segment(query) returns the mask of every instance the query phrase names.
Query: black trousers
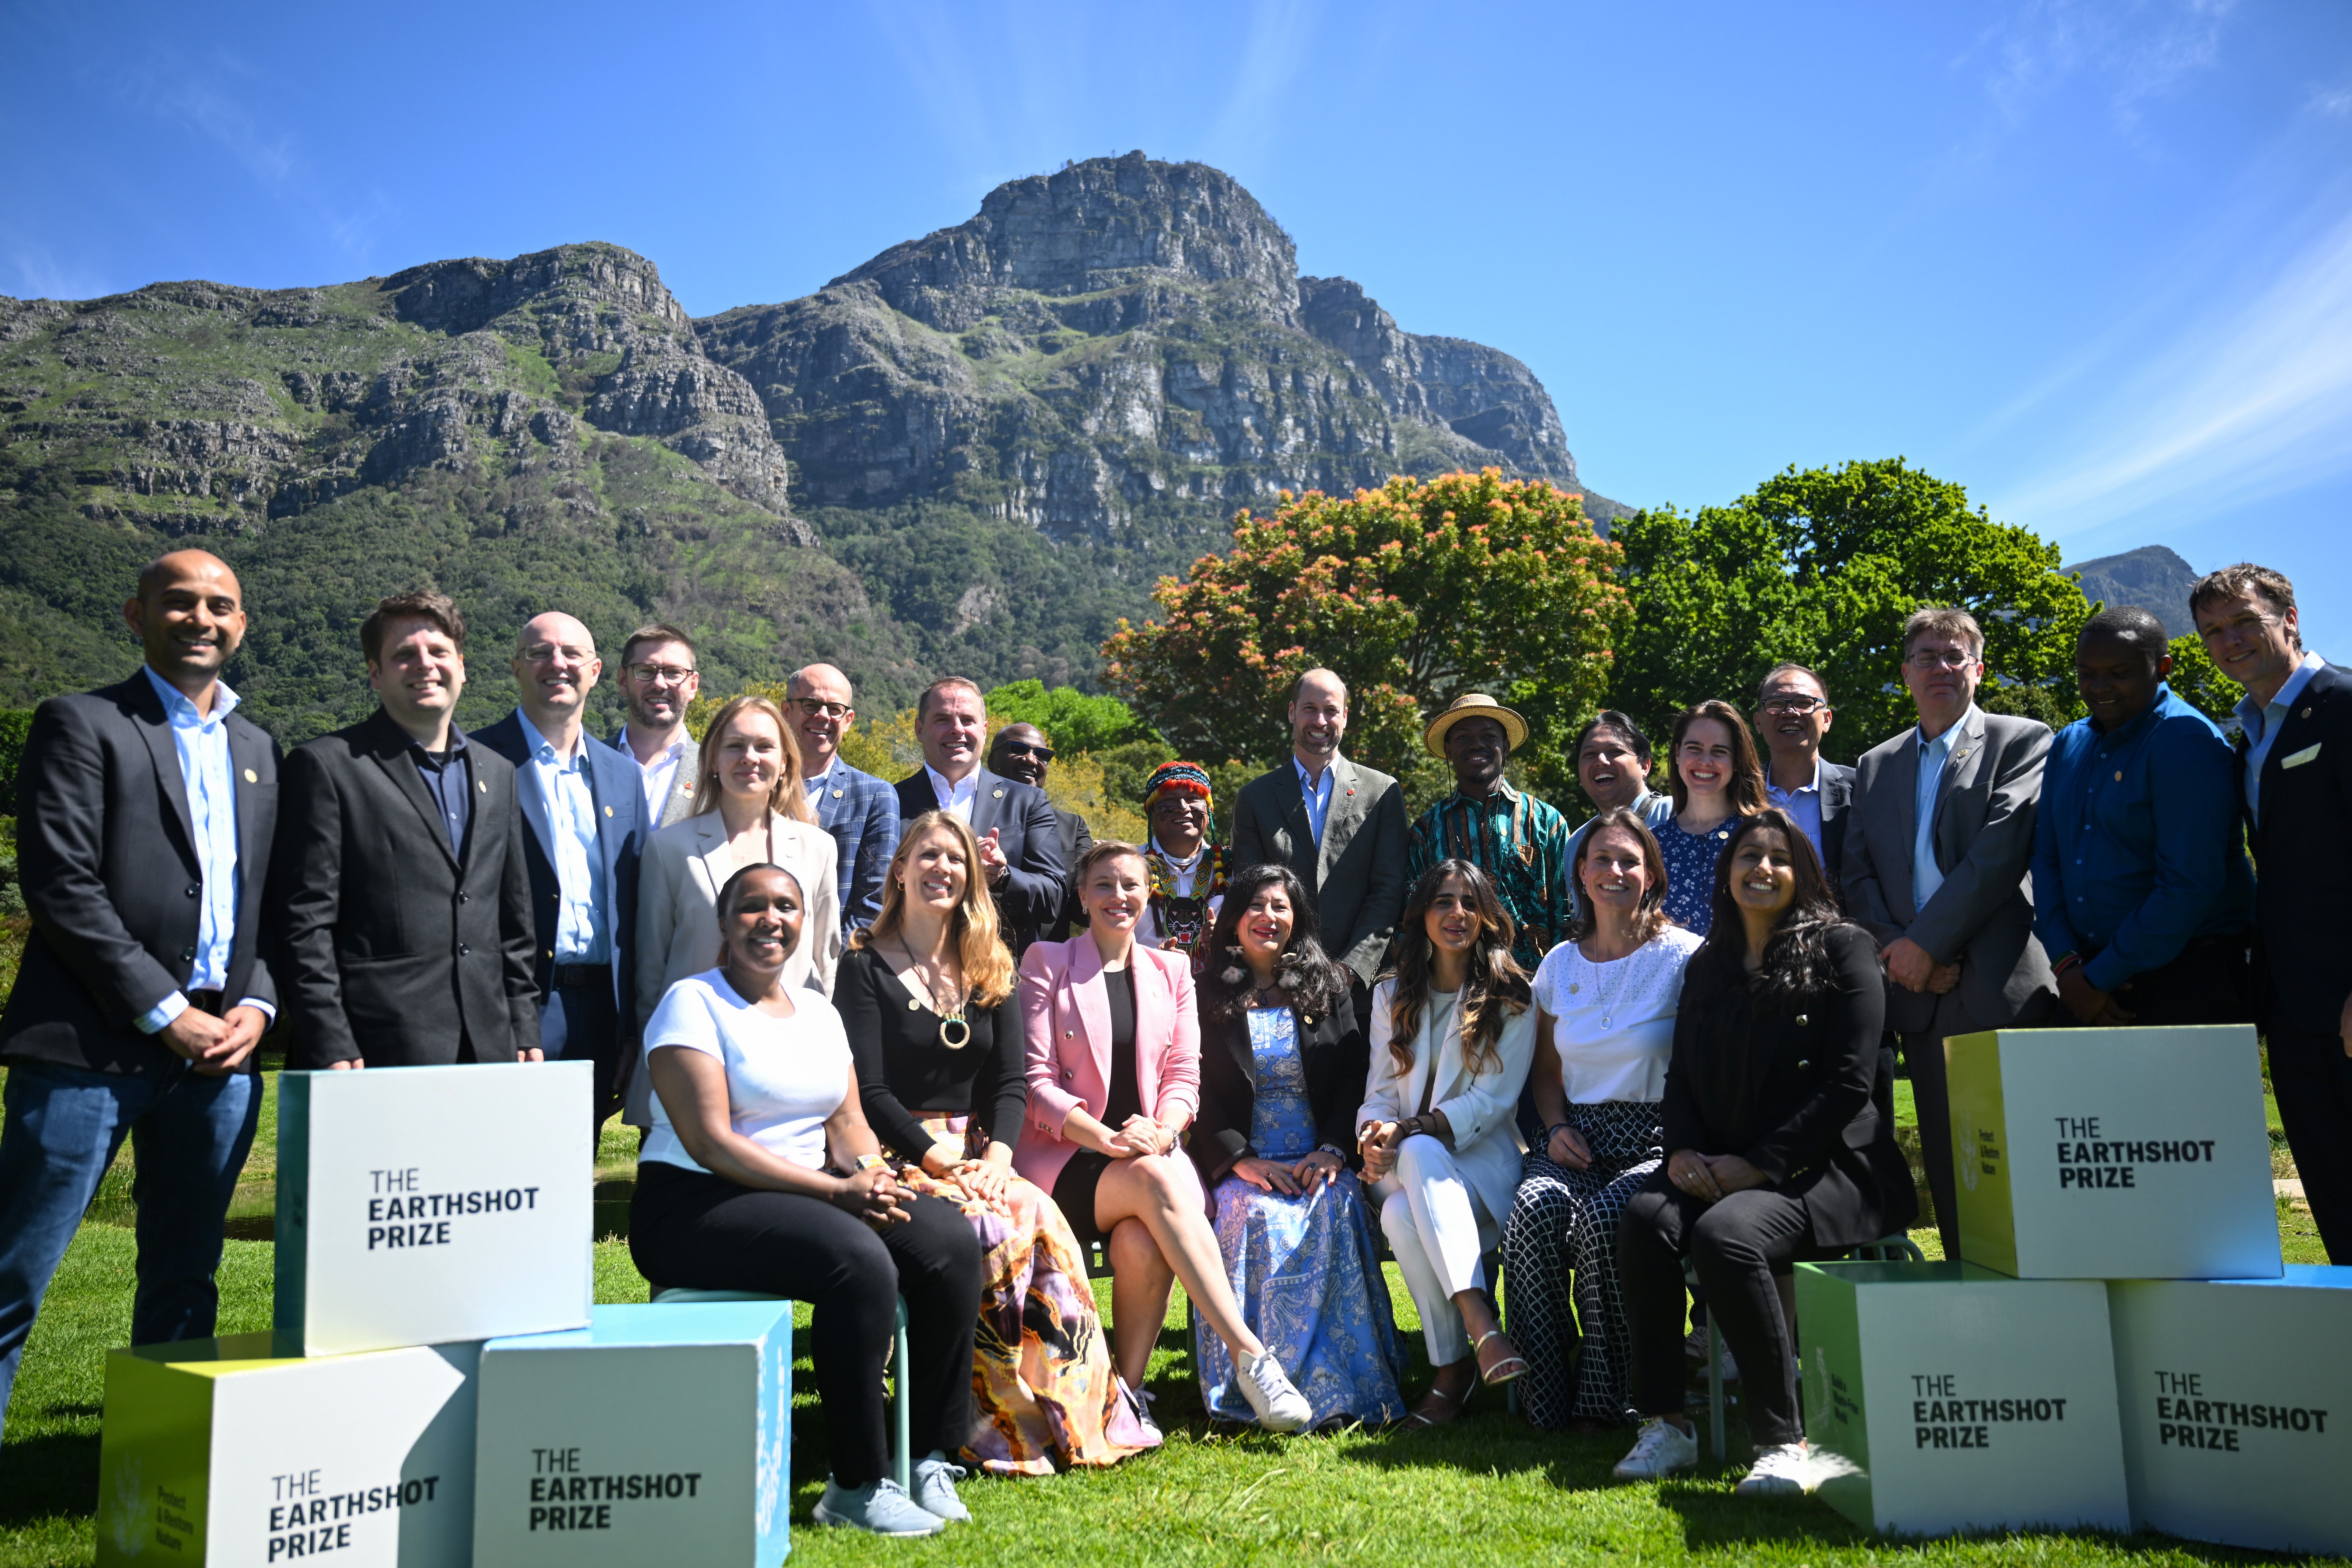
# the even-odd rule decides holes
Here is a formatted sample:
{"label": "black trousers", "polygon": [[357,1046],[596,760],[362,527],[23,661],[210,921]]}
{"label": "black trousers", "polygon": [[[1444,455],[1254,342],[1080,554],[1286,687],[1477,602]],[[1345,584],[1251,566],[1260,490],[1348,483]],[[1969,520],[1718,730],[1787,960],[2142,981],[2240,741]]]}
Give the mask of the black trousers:
{"label": "black trousers", "polygon": [[552,986],[541,1003],[541,1044],[548,1059],[592,1060],[593,1067],[593,1124],[599,1128],[620,1109],[628,1063],[621,1048],[617,1006],[608,976],[592,984]]}
{"label": "black trousers", "polygon": [[933,1196],[915,1199],[911,1220],[882,1231],[818,1198],[743,1187],[719,1177],[660,1163],[641,1163],[631,1217],[631,1250],[637,1268],[657,1289],[671,1287],[766,1292],[808,1302],[813,1309],[811,1353],[828,1433],[833,1479],[845,1489],[865,1486],[889,1473],[883,1378],[895,1331],[897,1297],[905,1294],[908,1311],[910,1444],[917,1456],[937,1448],[953,1456],[972,1437],[971,1388],[982,1258],[977,1235],[955,1205]]}
{"label": "black trousers", "polygon": [[1751,1437],[1759,1448],[1802,1440],[1794,1353],[1774,1279],[1801,1258],[1823,1255],[1812,1241],[1810,1219],[1801,1202],[1766,1187],[1748,1189],[1708,1205],[1673,1187],[1663,1166],[1630,1202],[1618,1233],[1620,1278],[1632,1347],[1633,1406],[1643,1415],[1681,1415],[1685,1406],[1683,1258],[1688,1255],[1706,1294],[1714,1321],[1738,1363]]}
{"label": "black trousers", "polygon": [[[2135,1015],[2134,1025],[2154,1026],[2240,1024],[2253,1021],[2248,933],[2195,939],[2168,963],[2135,975],[2113,993],[2116,1005]],[[2076,1021],[2062,1005],[2055,1017],[2046,1021],[2052,1026],[2075,1026]]]}
{"label": "black trousers", "polygon": [[2352,1265],[2352,1058],[2347,1058],[2342,1036],[2273,1026],[2266,1035],[2271,1078],[2282,1121],[2311,1212],[2331,1264]]}

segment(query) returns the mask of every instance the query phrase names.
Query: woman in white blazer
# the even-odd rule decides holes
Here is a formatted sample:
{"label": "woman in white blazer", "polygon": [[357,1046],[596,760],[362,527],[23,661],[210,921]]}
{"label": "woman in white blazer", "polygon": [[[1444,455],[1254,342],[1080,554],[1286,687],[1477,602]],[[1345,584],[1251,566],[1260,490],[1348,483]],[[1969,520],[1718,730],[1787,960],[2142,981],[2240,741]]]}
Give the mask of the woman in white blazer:
{"label": "woman in white blazer", "polygon": [[1512,960],[1513,922],[1483,871],[1466,860],[1448,858],[1422,877],[1398,925],[1396,970],[1372,991],[1369,1079],[1358,1119],[1364,1165],[1387,1237],[1419,1313],[1436,1380],[1408,1422],[1423,1427],[1456,1419],[1477,1383],[1500,1384],[1524,1374],[1528,1365],[1502,1331],[1482,1258],[1497,1246],[1515,1195],[1521,1163],[1513,1115],[1533,1060],[1536,1019],[1528,978]]}
{"label": "woman in white blazer", "polygon": [[[701,741],[692,813],[651,836],[640,859],[636,934],[636,1022],[639,1037],[671,984],[713,967],[718,952],[716,897],[731,875],[743,866],[767,862],[793,870],[806,896],[802,939],[786,963],[783,984],[830,992],[843,942],[836,879],[837,847],[832,837],[817,826],[805,797],[798,744],[777,705],[765,697],[745,694],[722,705]],[[650,1092],[646,1073],[634,1072],[625,1100],[624,1122],[644,1128],[650,1123]]]}

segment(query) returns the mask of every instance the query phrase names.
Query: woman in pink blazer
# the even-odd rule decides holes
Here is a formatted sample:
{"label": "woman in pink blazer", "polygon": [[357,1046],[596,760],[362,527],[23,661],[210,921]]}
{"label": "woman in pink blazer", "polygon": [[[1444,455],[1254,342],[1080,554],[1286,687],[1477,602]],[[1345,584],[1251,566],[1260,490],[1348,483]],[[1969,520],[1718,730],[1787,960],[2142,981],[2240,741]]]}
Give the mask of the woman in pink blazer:
{"label": "woman in pink blazer", "polygon": [[1075,876],[1088,927],[1068,942],[1034,942],[1022,960],[1019,991],[1026,1028],[1027,1123],[1013,1159],[1016,1171],[1052,1196],[1080,1241],[1102,1240],[1113,1269],[1113,1360],[1138,1415],[1159,1435],[1141,1393],[1150,1355],[1166,1317],[1172,1282],[1181,1278],[1195,1308],[1230,1349],[1241,1393],[1265,1427],[1284,1433],[1303,1429],[1312,1408],[1244,1321],[1230,1289],[1197,1173],[1178,1140],[1198,1111],[1200,1047],[1189,956],[1139,947],[1134,931],[1149,903],[1150,878],[1140,851],[1131,845],[1102,840],[1080,858]]}

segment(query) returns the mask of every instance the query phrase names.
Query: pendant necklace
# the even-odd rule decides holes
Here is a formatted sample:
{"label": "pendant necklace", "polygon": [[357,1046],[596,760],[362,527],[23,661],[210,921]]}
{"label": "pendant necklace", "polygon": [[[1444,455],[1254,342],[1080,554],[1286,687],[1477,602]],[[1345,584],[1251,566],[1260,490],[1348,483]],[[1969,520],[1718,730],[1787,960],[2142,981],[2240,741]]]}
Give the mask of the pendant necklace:
{"label": "pendant necklace", "polygon": [[[948,1049],[960,1050],[969,1045],[971,1036],[971,1026],[965,1014],[965,1003],[969,994],[958,996],[952,1005],[952,1012],[941,1007],[939,1001],[938,984],[927,964],[918,960],[901,937],[898,944],[909,968],[917,974],[936,1015],[940,1016],[939,1039]],[[908,1010],[918,1010],[924,1005],[922,1000],[909,996]]]}
{"label": "pendant necklace", "polygon": [[[1597,1003],[1602,1014],[1601,1026],[1604,1030],[1613,1026],[1613,999],[1603,984],[1606,966],[1584,956],[1580,949],[1579,955],[1593,973],[1593,986]],[[1626,960],[1621,959],[1612,962],[1621,963]]]}

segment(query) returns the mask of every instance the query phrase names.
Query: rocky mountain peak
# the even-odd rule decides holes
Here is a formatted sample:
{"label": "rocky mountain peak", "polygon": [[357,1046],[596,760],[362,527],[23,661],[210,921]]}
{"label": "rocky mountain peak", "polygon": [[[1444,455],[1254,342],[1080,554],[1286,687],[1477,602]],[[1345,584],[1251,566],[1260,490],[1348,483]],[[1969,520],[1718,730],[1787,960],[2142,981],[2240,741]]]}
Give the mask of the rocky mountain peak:
{"label": "rocky mountain peak", "polygon": [[1139,152],[1071,163],[1058,172],[1009,182],[988,193],[974,218],[884,252],[834,283],[872,282],[891,308],[942,331],[963,332],[991,313],[1003,290],[1065,297],[1129,289],[1151,281],[1228,287],[1276,321],[1296,324],[1296,245],[1251,195],[1227,174],[1203,164],[1156,163]]}
{"label": "rocky mountain peak", "polygon": [[675,338],[688,349],[696,346],[688,315],[663,284],[654,262],[619,246],[595,242],[568,245],[506,260],[474,258],[435,262],[404,270],[379,285],[400,320],[454,335],[499,326],[507,334],[526,320],[558,358],[568,353],[618,352],[648,331]]}

